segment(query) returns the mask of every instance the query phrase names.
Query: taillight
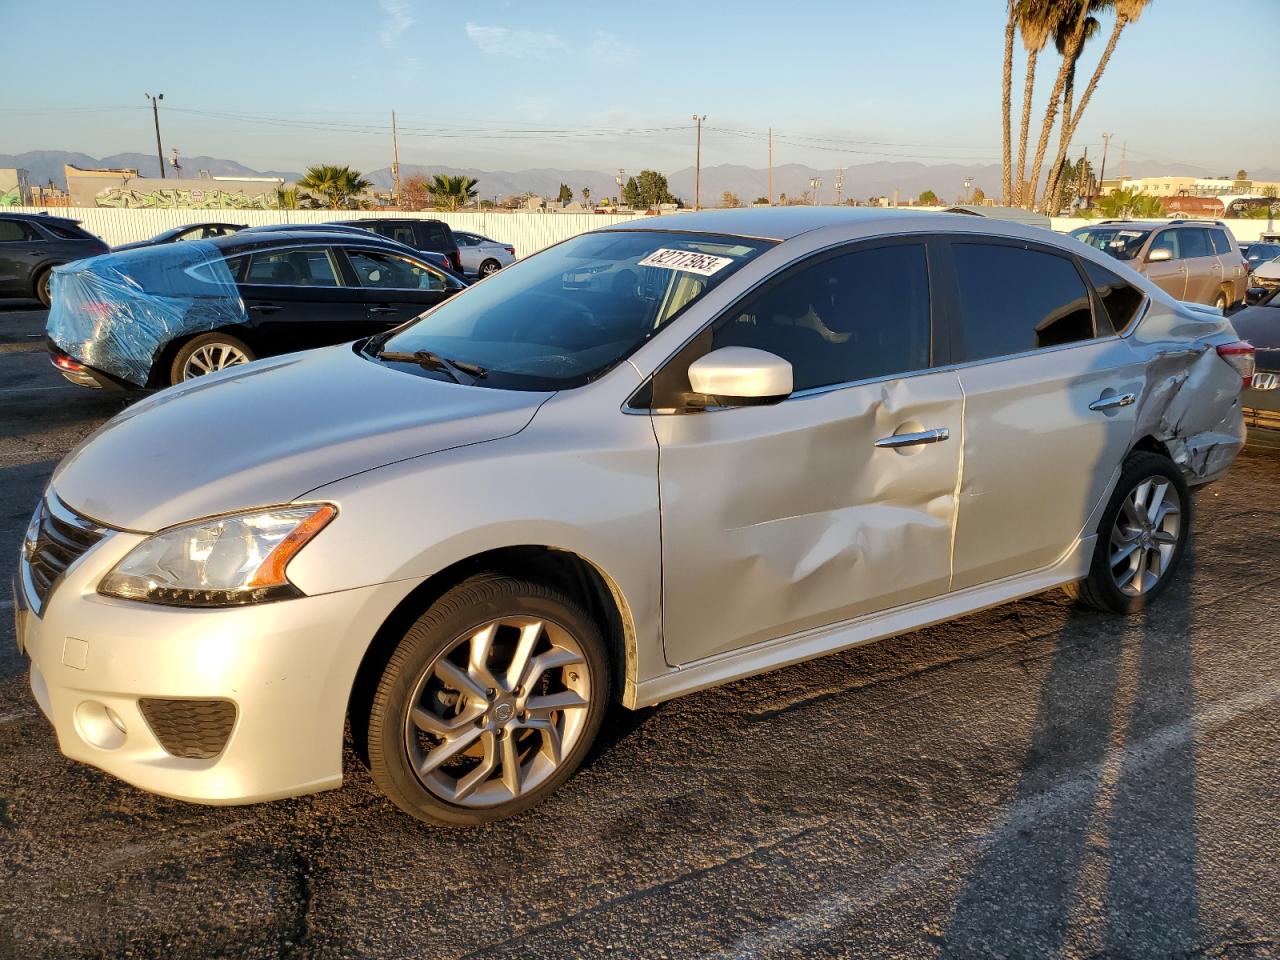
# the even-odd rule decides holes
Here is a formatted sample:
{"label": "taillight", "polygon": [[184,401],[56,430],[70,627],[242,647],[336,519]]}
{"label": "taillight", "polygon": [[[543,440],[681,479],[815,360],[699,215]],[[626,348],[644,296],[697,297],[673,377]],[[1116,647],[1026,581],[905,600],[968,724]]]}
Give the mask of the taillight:
{"label": "taillight", "polygon": [[1220,345],[1216,348],[1218,355],[1228,363],[1242,378],[1242,389],[1247,389],[1252,385],[1252,381],[1255,370],[1255,347],[1247,341],[1237,341],[1231,343]]}
{"label": "taillight", "polygon": [[59,351],[57,352],[51,352],[51,362],[57,368],[64,371],[73,372],[79,372],[84,371],[85,366],[66,354]]}
{"label": "taillight", "polygon": [[107,320],[111,318],[114,309],[110,303],[98,301],[84,301],[81,305],[81,310],[90,317],[96,320]]}
{"label": "taillight", "polygon": [[509,245],[504,247],[504,248],[511,256],[515,257],[515,248]]}
{"label": "taillight", "polygon": [[460,252],[456,251],[449,256],[456,272],[461,273],[462,271]]}

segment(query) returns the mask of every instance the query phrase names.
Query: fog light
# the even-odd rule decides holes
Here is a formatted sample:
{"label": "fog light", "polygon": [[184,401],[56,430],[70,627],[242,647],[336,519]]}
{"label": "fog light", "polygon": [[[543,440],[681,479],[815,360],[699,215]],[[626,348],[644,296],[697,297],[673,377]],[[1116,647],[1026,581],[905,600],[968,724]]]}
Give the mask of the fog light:
{"label": "fog light", "polygon": [[95,701],[84,701],[75,710],[75,720],[77,728],[83,739],[91,745],[100,749],[112,750],[122,746],[126,738],[126,727],[121,717],[113,710],[105,705]]}

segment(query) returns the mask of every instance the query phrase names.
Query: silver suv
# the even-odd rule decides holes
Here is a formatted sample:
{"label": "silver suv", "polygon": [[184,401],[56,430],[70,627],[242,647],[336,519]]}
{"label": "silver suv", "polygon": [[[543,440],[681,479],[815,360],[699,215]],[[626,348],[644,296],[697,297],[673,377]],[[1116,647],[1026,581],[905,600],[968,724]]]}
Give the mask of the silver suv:
{"label": "silver suv", "polygon": [[412,816],[462,825],[516,814],[561,785],[584,758],[611,702],[639,707],[1057,587],[1120,615],[1141,609],[1168,586],[1190,535],[1191,487],[1224,475],[1244,440],[1238,396],[1252,372],[1252,353],[1220,315],[1180,305],[1146,279],[1101,253],[1039,229],[975,217],[795,207],[682,215],[584,234],[516,263],[395,331],[351,344],[257,361],[166,390],[125,411],[63,460],[36,510],[21,551],[17,639],[30,658],[31,686],[65,753],[156,793],[213,804],[264,800],[340,786],[345,723],[380,788]]}

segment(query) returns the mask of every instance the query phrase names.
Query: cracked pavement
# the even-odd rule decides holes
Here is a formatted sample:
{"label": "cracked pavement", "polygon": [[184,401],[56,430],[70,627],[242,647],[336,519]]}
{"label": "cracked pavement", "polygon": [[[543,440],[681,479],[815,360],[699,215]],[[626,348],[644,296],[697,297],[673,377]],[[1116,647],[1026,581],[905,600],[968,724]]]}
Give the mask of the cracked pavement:
{"label": "cracked pavement", "polygon": [[[1227,479],[1199,493],[1192,546],[1174,587],[1146,615],[1124,620],[1081,609],[1056,592],[634,713],[614,710],[586,767],[548,802],[511,822],[471,829],[432,828],[410,819],[380,797],[349,751],[343,790],[249,807],[203,807],[152,796],[62,757],[31,696],[13,640],[8,599],[0,599],[0,958],[92,957],[1030,957],[1280,957],[1280,651],[1275,616],[1280,574],[1280,456],[1248,449]],[[7,584],[30,510],[58,459],[126,401],[68,385],[49,367],[42,345],[43,312],[0,306],[0,573]]]}

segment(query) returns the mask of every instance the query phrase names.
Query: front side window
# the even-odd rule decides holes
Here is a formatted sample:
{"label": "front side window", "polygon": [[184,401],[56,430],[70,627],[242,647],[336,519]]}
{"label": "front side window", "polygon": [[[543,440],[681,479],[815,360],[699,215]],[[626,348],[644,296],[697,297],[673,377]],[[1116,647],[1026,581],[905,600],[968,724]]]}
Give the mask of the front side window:
{"label": "front side window", "polygon": [[1089,293],[1074,263],[1064,257],[1038,250],[1000,244],[957,242],[952,244],[961,310],[958,345],[953,346],[958,362],[973,361],[1088,340],[1095,334]]}
{"label": "front side window", "polygon": [[347,254],[362,287],[383,289],[440,291],[447,288],[443,276],[404,257],[369,250],[347,249]]}
{"label": "front side window", "polygon": [[486,369],[478,386],[539,390],[577,387],[607,372],[772,243],[761,240],[657,230],[598,231],[577,236],[510,266],[449,300],[389,337],[366,345],[366,353],[428,351]]}
{"label": "front side window", "polygon": [[1148,257],[1157,250],[1162,249],[1170,251],[1170,259],[1175,260],[1183,258],[1180,230],[1165,230],[1158,234],[1152,243],[1148,253]]}
{"label": "front side window", "polygon": [[928,270],[924,244],[901,244],[852,252],[820,260],[798,268],[733,309],[714,326],[710,350],[728,346],[754,347],[780,356],[792,364],[795,391],[913,372],[929,368],[931,336]]}
{"label": "front side window", "polygon": [[252,254],[245,283],[281,286],[335,286],[339,284],[328,252],[323,249],[299,250],[295,249]]}

